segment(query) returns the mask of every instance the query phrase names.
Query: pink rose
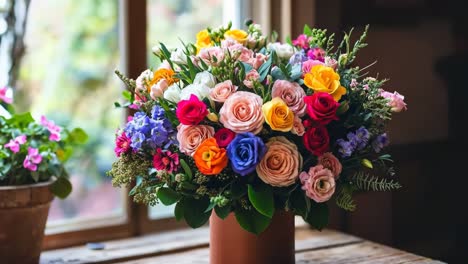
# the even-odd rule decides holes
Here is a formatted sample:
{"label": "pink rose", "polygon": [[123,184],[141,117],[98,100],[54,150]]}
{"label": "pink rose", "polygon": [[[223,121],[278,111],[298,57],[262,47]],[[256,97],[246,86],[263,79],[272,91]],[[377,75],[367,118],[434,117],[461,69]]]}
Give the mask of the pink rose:
{"label": "pink rose", "polygon": [[257,175],[261,178],[261,180],[270,185],[278,187],[282,187],[289,186],[295,183],[300,171],[302,167],[302,157],[299,153],[296,145],[292,143],[282,136],[277,137],[272,137],[266,144],[268,150],[256,168]]}
{"label": "pink rose", "polygon": [[258,80],[260,76],[258,72],[257,72],[254,68],[247,73],[243,82],[245,86],[252,89],[254,86],[254,82]]}
{"label": "pink rose", "polygon": [[325,168],[321,164],[310,168],[308,173],[303,171],[299,176],[302,185],[302,189],[305,191],[307,196],[312,199],[316,202],[319,203],[328,201],[335,192],[335,180],[332,173],[329,169]]}
{"label": "pink rose", "polygon": [[213,127],[205,125],[198,125],[192,126],[180,124],[177,128],[177,139],[179,143],[179,148],[181,152],[187,155],[192,155],[196,151],[198,147],[204,140],[214,136],[215,132]]}
{"label": "pink rose", "polygon": [[317,60],[306,60],[308,61],[303,62],[302,67],[302,71],[305,75],[305,73],[309,73],[312,68],[313,67],[317,65],[323,65],[323,63]]}
{"label": "pink rose", "polygon": [[155,100],[160,97],[162,97],[164,93],[167,89],[169,87],[168,83],[166,79],[161,79],[160,81],[152,86],[151,89],[150,95],[153,100]]}
{"label": "pink rose", "polygon": [[297,116],[295,116],[295,117],[292,130],[290,131],[294,134],[299,136],[303,136],[305,133],[305,128],[303,124],[301,119]]}
{"label": "pink rose", "polygon": [[181,123],[187,125],[196,125],[202,121],[208,114],[207,108],[204,102],[199,99],[195,94],[191,94],[189,100],[182,100],[178,102],[176,111],[176,115],[180,122]]}
{"label": "pink rose", "polygon": [[206,64],[214,66],[218,66],[224,59],[225,55],[223,49],[219,47],[210,47],[206,48],[200,49],[199,56]]}
{"label": "pink rose", "polygon": [[238,87],[233,85],[231,81],[232,80],[229,80],[216,84],[214,88],[210,90],[210,94],[209,95],[212,100],[218,102],[225,102],[226,99],[234,93],[236,92]]}
{"label": "pink rose", "polygon": [[393,112],[400,112],[407,109],[406,103],[404,101],[404,96],[395,91],[396,92],[392,93],[386,91],[382,91],[380,95],[385,98],[389,100],[388,104]]}
{"label": "pink rose", "polygon": [[254,57],[250,59],[249,64],[251,64],[254,69],[258,69],[261,65],[267,61],[268,57],[266,55],[259,53],[257,53]]}
{"label": "pink rose", "polygon": [[330,152],[326,152],[318,158],[318,164],[323,166],[325,168],[329,169],[332,173],[333,174],[335,179],[338,179],[339,176],[342,171],[342,166],[338,159]]}
{"label": "pink rose", "polygon": [[272,91],[272,98],[279,97],[284,101],[295,115],[301,117],[305,114],[306,106],[304,99],[306,95],[304,89],[298,84],[294,82],[290,82],[285,80],[278,80],[273,84]]}
{"label": "pink rose", "polygon": [[243,91],[239,91],[231,95],[225,102],[219,112],[220,116],[220,122],[227,128],[232,130],[233,132],[238,133],[251,132],[255,134],[259,133],[263,129],[264,118],[262,111],[263,100],[259,95],[252,93]]}

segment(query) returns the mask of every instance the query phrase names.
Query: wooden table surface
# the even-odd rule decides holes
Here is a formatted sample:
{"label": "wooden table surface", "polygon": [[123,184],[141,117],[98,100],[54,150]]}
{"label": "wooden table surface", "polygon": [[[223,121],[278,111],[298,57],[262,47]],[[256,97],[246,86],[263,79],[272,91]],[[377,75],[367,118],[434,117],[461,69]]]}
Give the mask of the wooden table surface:
{"label": "wooden table surface", "polygon": [[[40,264],[81,263],[118,263],[147,264],[151,263],[204,264],[209,263],[209,229],[205,227],[194,230],[186,230],[172,231],[139,237],[105,242],[105,250],[91,250],[85,246],[42,252]],[[388,263],[419,263],[444,263],[375,243],[353,236],[332,230],[316,231],[310,229],[306,226],[298,226],[296,230],[296,263],[347,263],[365,263],[369,264]]]}

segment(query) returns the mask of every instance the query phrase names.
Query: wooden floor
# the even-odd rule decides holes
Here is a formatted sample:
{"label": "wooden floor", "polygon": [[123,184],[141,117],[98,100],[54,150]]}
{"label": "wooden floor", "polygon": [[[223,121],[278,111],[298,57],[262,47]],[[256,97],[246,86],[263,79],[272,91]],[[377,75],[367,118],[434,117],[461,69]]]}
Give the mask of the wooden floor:
{"label": "wooden floor", "polygon": [[[196,264],[209,263],[209,228],[201,228],[194,230],[181,230],[134,238],[106,242],[104,250],[91,250],[84,246],[44,252],[41,257],[40,264],[81,263],[119,263],[146,264],[161,263]],[[442,263],[442,262],[426,258],[375,243],[353,236],[330,230],[325,230],[321,232],[311,230],[306,226],[296,227],[296,263],[347,263],[365,263],[369,264],[390,263],[419,263]]]}

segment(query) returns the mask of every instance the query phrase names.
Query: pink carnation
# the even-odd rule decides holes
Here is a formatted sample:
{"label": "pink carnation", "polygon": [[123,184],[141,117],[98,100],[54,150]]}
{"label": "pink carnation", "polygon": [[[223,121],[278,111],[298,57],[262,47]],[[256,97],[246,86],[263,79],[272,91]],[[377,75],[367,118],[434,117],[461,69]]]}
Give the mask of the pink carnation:
{"label": "pink carnation", "polygon": [[259,53],[258,52],[255,56],[250,59],[249,64],[251,64],[254,69],[258,69],[261,65],[267,61],[268,57],[266,55]]}
{"label": "pink carnation", "polygon": [[205,48],[201,49],[198,55],[206,64],[214,66],[218,66],[224,59],[225,55],[223,49],[219,47],[207,47],[209,48]]}
{"label": "pink carnation", "polygon": [[299,176],[303,189],[308,197],[314,200],[315,202],[320,203],[328,201],[335,192],[335,181],[334,177],[332,173],[329,169],[325,168],[321,165],[317,165],[317,166],[309,168],[309,172],[302,172]]}

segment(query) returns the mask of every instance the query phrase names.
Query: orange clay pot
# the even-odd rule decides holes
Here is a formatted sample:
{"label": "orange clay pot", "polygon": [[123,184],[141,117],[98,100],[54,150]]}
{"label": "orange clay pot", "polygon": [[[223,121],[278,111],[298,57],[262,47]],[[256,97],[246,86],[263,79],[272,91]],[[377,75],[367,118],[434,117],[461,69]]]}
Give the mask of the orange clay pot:
{"label": "orange clay pot", "polygon": [[281,211],[277,211],[274,216],[271,223],[265,231],[257,236],[243,229],[238,223],[233,212],[228,217],[223,220],[216,215],[213,210],[210,220],[210,264],[270,264],[274,263],[291,264],[295,264],[295,233],[294,216],[291,212]]}

